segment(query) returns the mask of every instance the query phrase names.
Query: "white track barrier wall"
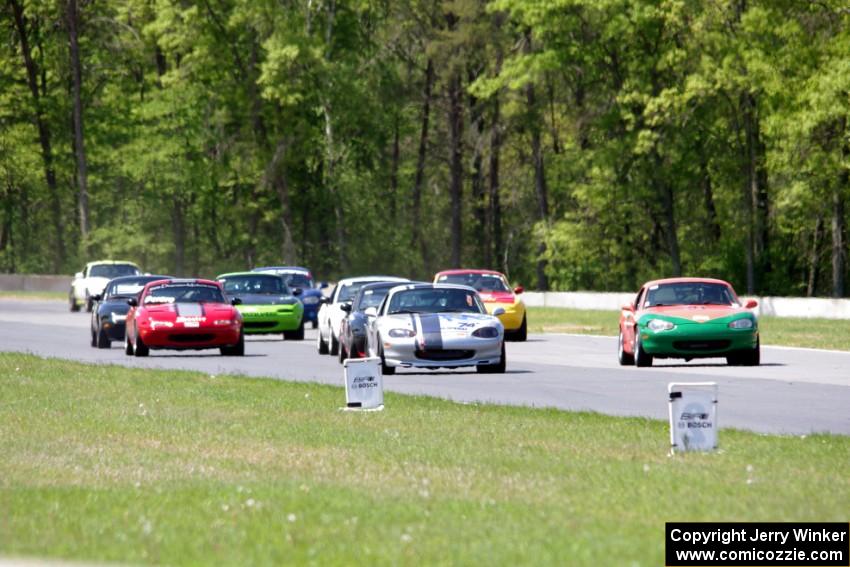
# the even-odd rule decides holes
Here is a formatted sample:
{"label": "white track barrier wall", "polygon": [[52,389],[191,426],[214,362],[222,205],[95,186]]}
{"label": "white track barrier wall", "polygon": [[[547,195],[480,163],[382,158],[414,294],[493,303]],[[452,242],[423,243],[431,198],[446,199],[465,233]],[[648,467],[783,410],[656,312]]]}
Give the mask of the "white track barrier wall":
{"label": "white track barrier wall", "polygon": [[[804,298],[762,297],[754,297],[760,305],[754,310],[758,316],[840,319],[850,319],[850,299]],[[536,307],[553,307],[619,311],[622,305],[632,302],[637,293],[604,292],[527,292],[522,295],[526,305]]]}
{"label": "white track barrier wall", "polygon": [[73,276],[37,275],[5,274],[0,274],[0,291],[39,291],[62,292],[68,292]]}

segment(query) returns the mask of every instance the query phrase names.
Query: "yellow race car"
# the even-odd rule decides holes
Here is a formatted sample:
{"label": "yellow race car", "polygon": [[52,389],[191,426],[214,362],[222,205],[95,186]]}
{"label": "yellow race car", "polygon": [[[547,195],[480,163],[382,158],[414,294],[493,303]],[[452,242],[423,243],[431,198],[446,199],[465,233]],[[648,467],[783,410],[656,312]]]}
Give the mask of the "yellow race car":
{"label": "yellow race car", "polygon": [[434,283],[445,283],[466,285],[477,290],[488,312],[492,314],[496,308],[502,308],[506,312],[498,317],[504,326],[506,340],[525,341],[527,337],[527,318],[525,304],[519,296],[525,291],[521,285],[511,289],[504,274],[496,271],[475,269],[455,269],[438,272],[435,276]]}

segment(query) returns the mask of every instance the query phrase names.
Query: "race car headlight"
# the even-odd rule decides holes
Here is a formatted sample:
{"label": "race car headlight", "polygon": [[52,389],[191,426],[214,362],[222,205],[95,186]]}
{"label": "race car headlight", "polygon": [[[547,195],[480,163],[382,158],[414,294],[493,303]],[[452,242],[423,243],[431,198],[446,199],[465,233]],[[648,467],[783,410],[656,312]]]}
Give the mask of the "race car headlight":
{"label": "race car headlight", "polygon": [[308,305],[314,305],[318,303],[319,302],[319,298],[315,296],[308,296],[310,297],[305,297],[301,300],[303,304]]}
{"label": "race car headlight", "polygon": [[749,318],[743,318],[732,321],[728,324],[728,327],[734,329],[749,329],[753,328],[754,324],[753,320]]}
{"label": "race car headlight", "polygon": [[214,325],[222,326],[225,325],[229,325],[234,324],[234,321],[230,319],[219,319],[221,320],[216,320],[214,321]]}
{"label": "race car headlight", "polygon": [[117,323],[121,323],[125,321],[126,319],[126,315],[123,315],[113,312],[111,313],[110,314],[110,320],[113,324]]}
{"label": "race car headlight", "polygon": [[413,330],[407,329],[397,328],[395,329],[391,329],[388,333],[390,337],[397,338],[408,338],[416,336]]}
{"label": "race car headlight", "polygon": [[149,322],[151,327],[155,329],[157,327],[165,327],[170,328],[174,326],[174,322],[168,321],[150,320]]}
{"label": "race car headlight", "polygon": [[482,327],[472,332],[472,335],[479,338],[494,338],[498,337],[499,333],[497,328],[493,327]]}
{"label": "race car headlight", "polygon": [[660,331],[671,330],[676,326],[674,324],[668,321],[657,319],[651,319],[647,324],[648,328],[654,331]]}

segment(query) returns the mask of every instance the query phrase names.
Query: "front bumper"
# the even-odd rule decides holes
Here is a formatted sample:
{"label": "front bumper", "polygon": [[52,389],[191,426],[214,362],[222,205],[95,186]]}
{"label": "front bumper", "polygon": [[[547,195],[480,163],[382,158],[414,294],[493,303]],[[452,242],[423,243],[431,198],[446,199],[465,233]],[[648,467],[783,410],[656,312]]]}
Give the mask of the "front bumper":
{"label": "front bumper", "polygon": [[318,319],[319,303],[315,304],[304,304],[303,313],[303,317],[304,321],[308,321],[312,323],[317,323]]}
{"label": "front bumper", "polygon": [[502,342],[501,337],[497,339],[487,339],[469,338],[461,340],[444,341],[442,349],[437,350],[421,351],[414,338],[408,339],[401,339],[390,342],[385,341],[383,345],[385,363],[390,367],[437,368],[453,368],[458,367],[499,364],[501,358]]}
{"label": "front bumper", "polygon": [[243,317],[243,327],[245,334],[260,334],[281,333],[285,331],[292,331],[296,330],[300,327],[302,319],[302,310],[297,308],[288,310],[279,309],[280,306],[273,306],[275,309],[252,309],[248,308],[240,310]]}
{"label": "front bumper", "polygon": [[235,345],[239,342],[240,329],[238,325],[232,325],[219,328],[205,327],[193,328],[173,327],[143,328],[138,331],[146,346],[153,349],[201,349]]}
{"label": "front bumper", "polygon": [[505,313],[497,317],[503,325],[506,331],[514,331],[519,330],[525,317],[526,310],[523,302],[512,303],[507,303],[489,302],[484,304],[488,313],[492,314],[494,310],[500,307],[504,309]]}
{"label": "front bumper", "polygon": [[745,351],[752,351],[758,344],[759,334],[757,328],[751,329],[730,329],[725,322],[717,324],[712,323],[677,325],[673,330],[663,331],[655,331],[645,328],[640,329],[641,346],[645,352],[655,357],[692,358],[723,356],[736,352]]}
{"label": "front bumper", "polygon": [[107,320],[101,323],[101,328],[106,334],[111,341],[123,341],[125,337],[125,324],[123,320],[115,323]]}

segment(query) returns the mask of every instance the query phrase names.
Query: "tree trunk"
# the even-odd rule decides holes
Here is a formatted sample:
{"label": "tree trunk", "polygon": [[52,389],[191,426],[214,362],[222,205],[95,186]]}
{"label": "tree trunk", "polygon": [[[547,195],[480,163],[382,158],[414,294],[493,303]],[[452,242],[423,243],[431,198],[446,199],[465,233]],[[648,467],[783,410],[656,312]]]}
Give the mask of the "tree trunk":
{"label": "tree trunk", "polygon": [[292,233],[293,219],[285,161],[287,142],[282,139],[278,144],[266,174],[268,182],[274,186],[281,208],[280,224],[283,237],[281,249],[281,255],[283,263],[288,265],[297,263],[297,254]]}
{"label": "tree trunk", "polygon": [[660,197],[663,212],[664,234],[667,246],[667,250],[670,255],[672,267],[672,275],[678,277],[682,275],[682,270],[675,214],[675,200],[673,188],[669,180],[665,175],[666,169],[657,148],[653,149],[654,172],[652,176],[656,186],[656,190]]}
{"label": "tree trunk", "polygon": [[[526,88],[526,99],[528,111],[528,124],[531,134],[532,157],[535,180],[535,190],[538,207],[538,219],[543,226],[548,222],[549,214],[548,191],[545,173],[543,150],[541,138],[542,120],[537,105],[534,82],[529,82]],[[548,278],[546,274],[547,260],[545,259],[546,247],[545,239],[541,239],[537,251],[537,289],[541,291],[548,291]],[[525,52],[529,54],[532,50],[531,31],[527,30],[525,36]]]}
{"label": "tree trunk", "polygon": [[813,297],[816,292],[820,254],[820,242],[822,237],[824,225],[823,215],[819,214],[817,218],[812,238],[812,245],[809,257],[807,291],[806,293],[807,297]]}
{"label": "tree trunk", "polygon": [[832,201],[832,275],[832,296],[836,298],[844,297],[845,291],[846,257],[846,241],[845,236],[846,232],[845,217],[845,198],[844,193],[848,184],[848,173],[846,167],[840,176],[840,182],[833,192]]}
{"label": "tree trunk", "polygon": [[79,16],[77,5],[77,0],[68,0],[67,7],[67,22],[68,26],[73,94],[73,111],[74,143],[77,171],[78,202],[82,248],[84,255],[88,255],[88,241],[90,229],[90,215],[88,198],[87,175],[87,162],[84,141],[82,95],[82,74],[78,42]]}
{"label": "tree trunk", "polygon": [[[473,213],[475,221],[474,234],[474,240],[477,248],[475,261],[479,266],[488,267],[483,263],[487,254],[486,249],[488,244],[486,236],[487,228],[487,213],[485,197],[483,162],[483,152],[485,120],[483,107],[476,97],[470,95],[468,98],[470,118],[474,130],[472,167],[471,178],[471,190],[473,198]],[[471,84],[477,77],[470,72],[469,80]]]}
{"label": "tree trunk", "polygon": [[174,262],[175,270],[174,275],[178,277],[184,276],[185,272],[185,216],[184,205],[178,196],[173,197],[172,218],[172,226],[175,249],[175,257]]}
{"label": "tree trunk", "polygon": [[398,115],[395,115],[394,119],[392,152],[391,156],[389,196],[388,200],[390,211],[390,218],[395,218],[397,213],[398,176],[400,160],[399,119]]}
{"label": "tree trunk", "polygon": [[703,192],[703,199],[707,217],[707,229],[712,243],[717,244],[721,237],[721,228],[719,222],[713,194],[713,188],[704,146],[700,145],[700,180]]}
{"label": "tree trunk", "polygon": [[38,86],[38,69],[33,59],[27,29],[28,22],[23,12],[23,8],[19,0],[9,0],[13,13],[27,76],[27,82],[32,96],[35,122],[37,127],[45,178],[48,189],[51,214],[53,226],[53,241],[52,269],[54,273],[61,273],[66,257],[66,251],[64,241],[64,228],[62,218],[61,204],[53,161],[51,134],[44,111]]}
{"label": "tree trunk", "polygon": [[748,293],[752,294],[764,290],[763,276],[771,270],[768,254],[768,223],[769,211],[767,177],[765,158],[766,149],[761,138],[756,96],[746,91],[741,96],[741,108],[746,142],[747,200],[748,201],[749,227],[748,249],[747,253]]}
{"label": "tree trunk", "polygon": [[501,207],[500,202],[500,170],[501,132],[501,122],[499,93],[494,94],[493,109],[493,115],[490,133],[490,153],[489,158],[488,217],[487,246],[485,252],[484,267],[492,267],[499,257],[502,247]]}
{"label": "tree trunk", "polygon": [[412,199],[412,215],[411,219],[412,233],[412,245],[419,248],[423,262],[423,270],[429,273],[431,265],[430,252],[422,236],[421,223],[421,207],[429,131],[429,124],[432,89],[435,78],[433,61],[428,58],[425,74],[425,82],[423,92],[422,117],[416,169]]}
{"label": "tree trunk", "polygon": [[449,81],[448,88],[449,106],[448,110],[450,178],[451,228],[451,249],[450,268],[460,268],[462,259],[462,212],[463,164],[462,160],[463,152],[462,144],[463,128],[462,89],[461,80],[458,73],[454,72]]}

